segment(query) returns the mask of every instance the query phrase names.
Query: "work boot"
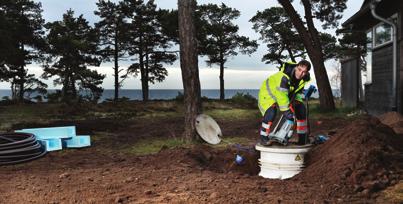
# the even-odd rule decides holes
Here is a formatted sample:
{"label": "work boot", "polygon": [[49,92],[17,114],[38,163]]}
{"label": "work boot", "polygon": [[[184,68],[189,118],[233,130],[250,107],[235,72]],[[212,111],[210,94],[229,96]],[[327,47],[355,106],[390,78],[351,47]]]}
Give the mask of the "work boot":
{"label": "work boot", "polygon": [[262,135],[260,136],[261,142],[260,141],[261,145],[265,146],[269,146],[270,145],[270,141],[268,137],[269,136],[264,136]]}
{"label": "work boot", "polygon": [[298,134],[298,141],[297,145],[305,145],[309,143],[309,138],[304,134]]}

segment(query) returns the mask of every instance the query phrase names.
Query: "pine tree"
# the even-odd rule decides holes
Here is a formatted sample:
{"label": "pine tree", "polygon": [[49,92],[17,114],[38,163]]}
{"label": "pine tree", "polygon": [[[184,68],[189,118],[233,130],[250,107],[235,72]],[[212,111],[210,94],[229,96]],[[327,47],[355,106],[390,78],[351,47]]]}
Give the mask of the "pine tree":
{"label": "pine tree", "polygon": [[238,51],[244,54],[250,54],[256,51],[257,47],[257,42],[254,40],[249,40],[249,38],[238,34],[239,27],[231,22],[240,16],[240,12],[237,10],[229,7],[222,3],[220,6],[213,4],[199,5],[198,10],[201,19],[200,23],[201,25],[200,33],[204,33],[204,36],[199,36],[199,42],[200,40],[199,48],[200,54],[208,57],[207,63],[210,67],[213,64],[218,64],[220,68],[220,100],[224,100],[225,97],[224,92],[224,72],[225,64],[228,60],[229,57],[238,55]]}
{"label": "pine tree", "polygon": [[296,58],[300,57],[305,58],[306,52],[301,39],[295,29],[291,21],[287,15],[282,7],[272,7],[262,11],[258,11],[255,16],[250,19],[253,24],[253,29],[261,35],[260,39],[265,43],[267,43],[268,53],[263,56],[262,61],[266,62],[266,64],[272,63],[276,63],[280,65],[285,61],[290,60],[295,62]]}
{"label": "pine tree", "polygon": [[[304,46],[302,39],[295,28],[290,18],[282,7],[273,7],[258,12],[250,21],[254,24],[252,28],[261,35],[260,39],[267,43],[268,53],[263,56],[262,61],[269,63],[277,63],[281,66],[282,63],[289,60],[297,62],[297,58],[301,58],[305,59],[307,52]],[[335,37],[326,33],[320,32],[319,35],[322,46],[325,60],[335,58],[338,51],[339,47],[336,43],[337,42]]]}
{"label": "pine tree", "polygon": [[88,99],[96,101],[100,98],[103,90],[100,86],[105,76],[97,73],[95,70],[91,70],[86,66],[99,66],[100,62],[100,58],[97,54],[97,49],[99,40],[95,29],[91,27],[83,16],[75,17],[73,10],[68,10],[63,16],[63,20],[45,24],[45,26],[49,31],[47,38],[49,45],[49,58],[44,68],[43,78],[57,77],[53,82],[57,85],[62,85],[62,91],[61,96],[63,101],[68,102],[76,101],[81,97],[88,97]]}
{"label": "pine tree", "polygon": [[176,55],[168,50],[171,46],[172,36],[165,35],[163,32],[163,28],[159,17],[161,11],[157,10],[153,0],[151,0],[145,3],[141,0],[125,0],[125,11],[130,21],[130,29],[129,27],[130,37],[129,50],[132,55],[136,56],[137,61],[130,66],[127,73],[136,75],[140,74],[141,78],[143,101],[147,101],[149,98],[149,83],[162,82],[167,75],[167,71],[162,65],[167,63],[170,64],[176,60]]}
{"label": "pine tree", "polygon": [[103,0],[99,0],[97,4],[98,8],[94,13],[102,19],[95,25],[98,31],[100,36],[100,43],[101,55],[104,61],[114,61],[114,100],[117,101],[119,97],[119,89],[122,85],[123,79],[122,82],[119,78],[119,73],[124,70],[119,68],[119,60],[126,57],[127,53],[128,39],[128,24],[125,20],[125,17],[123,13],[122,3],[114,3],[110,1]]}
{"label": "pine tree", "polygon": [[0,5],[0,69],[3,73],[1,77],[3,81],[7,81],[11,83],[12,98],[22,102],[26,93],[29,94],[36,91],[42,94],[47,85],[43,83],[32,74],[29,75],[25,65],[41,60],[43,56],[41,52],[44,48],[44,41],[42,37],[43,33],[43,27],[44,21],[41,15],[41,4],[28,0],[1,0]]}
{"label": "pine tree", "polygon": [[338,20],[342,18],[341,12],[343,12],[346,7],[346,0],[336,0],[332,1],[318,0],[300,0],[304,9],[304,22],[303,20],[289,0],[278,0],[290,18],[300,36],[311,61],[313,65],[314,71],[318,86],[319,92],[320,108],[324,110],[334,110],[335,106],[328,76],[324,65],[325,57],[323,50],[323,46],[320,39],[320,35],[314,24],[314,18],[324,23],[322,26],[325,29],[338,26]]}
{"label": "pine tree", "polygon": [[195,23],[195,19],[196,1],[192,0],[178,0],[178,13],[179,29],[180,51],[180,60],[182,75],[182,79],[184,90],[184,102],[185,110],[184,119],[185,117],[184,126],[184,138],[189,141],[195,140],[197,136],[196,131],[196,118],[199,113],[201,113],[201,94],[198,67],[198,58],[197,41]]}

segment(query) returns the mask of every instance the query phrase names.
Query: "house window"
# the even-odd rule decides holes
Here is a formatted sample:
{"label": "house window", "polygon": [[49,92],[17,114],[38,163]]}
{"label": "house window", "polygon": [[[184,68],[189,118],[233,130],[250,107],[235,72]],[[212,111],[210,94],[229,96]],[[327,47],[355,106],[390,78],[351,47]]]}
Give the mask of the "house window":
{"label": "house window", "polygon": [[[373,49],[375,49],[384,45],[392,42],[393,38],[392,34],[393,30],[391,25],[382,22],[368,30],[366,37],[367,37],[366,54],[365,58],[366,64],[366,70],[365,74],[366,78],[365,84],[371,84],[372,82],[372,53]],[[391,21],[395,23],[396,25],[397,21],[397,14],[393,14],[389,19]]]}
{"label": "house window", "polygon": [[371,84],[372,82],[372,51],[373,45],[372,47],[373,39],[372,33],[373,35],[372,28],[369,32],[368,30],[366,37],[367,35],[366,53],[365,59],[366,63],[366,79],[365,84]]}
{"label": "house window", "polygon": [[374,28],[374,47],[377,47],[384,44],[388,43],[392,41],[392,29],[391,25],[383,23],[381,23]]}

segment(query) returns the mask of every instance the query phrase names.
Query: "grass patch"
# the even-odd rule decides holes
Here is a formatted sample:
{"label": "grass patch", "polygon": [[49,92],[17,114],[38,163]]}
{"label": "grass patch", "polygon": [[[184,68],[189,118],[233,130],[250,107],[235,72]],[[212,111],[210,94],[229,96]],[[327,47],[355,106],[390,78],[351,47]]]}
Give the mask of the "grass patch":
{"label": "grass patch", "polygon": [[134,145],[126,148],[122,152],[137,155],[144,155],[153,154],[159,152],[161,149],[166,148],[170,149],[173,148],[177,147],[186,146],[187,144],[184,140],[177,138],[157,138],[153,139],[147,139],[141,140]]}
{"label": "grass patch", "polygon": [[174,117],[178,117],[183,116],[180,113],[176,112],[148,112],[141,116],[138,117],[141,118],[147,119],[154,118],[165,118]]}
{"label": "grass patch", "polygon": [[309,117],[312,118],[316,119],[323,118],[334,118],[338,117],[349,118],[353,119],[363,114],[363,113],[360,109],[356,108],[343,107],[339,104],[341,103],[336,103],[336,109],[333,111],[324,111],[320,109],[320,105],[318,100],[314,100],[309,102]]}
{"label": "grass patch", "polygon": [[46,115],[48,114],[45,108],[39,107],[35,105],[10,105],[12,106],[1,107],[1,111],[0,109],[1,114],[0,118],[18,119],[22,119],[24,118],[28,119],[33,118],[38,118],[39,116]]}
{"label": "grass patch", "polygon": [[[133,154],[138,156],[158,153],[161,149],[171,149],[177,147],[189,147],[197,144],[193,143],[189,143],[182,139],[178,138],[155,138],[154,139],[148,140],[144,139],[139,141],[135,144],[131,146],[127,147],[123,149],[123,153]],[[212,147],[217,148],[225,148],[229,145],[240,144],[244,145],[255,141],[253,141],[245,137],[225,137],[220,144],[215,145],[211,145]],[[208,144],[204,142],[198,141],[205,144]]]}
{"label": "grass patch", "polygon": [[91,137],[91,142],[100,142],[108,138],[112,138],[117,136],[112,134],[113,133],[101,132],[94,132],[93,136],[92,134]]}
{"label": "grass patch", "polygon": [[25,104],[21,105],[0,106],[0,121],[2,121],[0,124],[0,131],[9,131],[14,124],[19,123],[28,123],[32,122],[45,123],[53,118],[53,115],[48,112],[49,109],[48,106],[45,107],[41,105],[36,105]]}
{"label": "grass patch", "polygon": [[242,118],[243,119],[252,118],[256,118],[258,114],[258,110],[244,109],[215,109],[213,110],[209,110],[205,112],[206,114],[211,116],[216,119],[229,120],[233,120]]}
{"label": "grass patch", "polygon": [[214,147],[219,148],[226,148],[230,145],[240,144],[241,145],[245,145],[256,141],[249,139],[251,138],[241,137],[224,137],[226,138],[222,138],[222,140],[218,145],[214,145]]}

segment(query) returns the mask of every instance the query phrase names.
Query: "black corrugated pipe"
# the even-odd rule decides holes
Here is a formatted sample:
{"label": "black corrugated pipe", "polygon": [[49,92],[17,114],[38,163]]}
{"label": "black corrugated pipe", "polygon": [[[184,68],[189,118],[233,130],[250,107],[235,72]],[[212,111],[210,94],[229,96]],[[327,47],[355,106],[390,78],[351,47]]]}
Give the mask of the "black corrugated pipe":
{"label": "black corrugated pipe", "polygon": [[398,80],[397,69],[397,28],[396,24],[376,14],[375,10],[377,5],[381,0],[373,0],[370,5],[371,12],[374,18],[375,18],[383,22],[392,26],[393,32],[392,41],[393,39],[393,71],[392,90],[393,98],[392,111],[397,111],[397,99],[398,101],[397,92],[397,84]]}
{"label": "black corrugated pipe", "polygon": [[0,134],[0,165],[14,164],[33,160],[38,158],[46,154],[46,148],[36,139],[35,135],[27,133],[7,133],[5,134]]}

